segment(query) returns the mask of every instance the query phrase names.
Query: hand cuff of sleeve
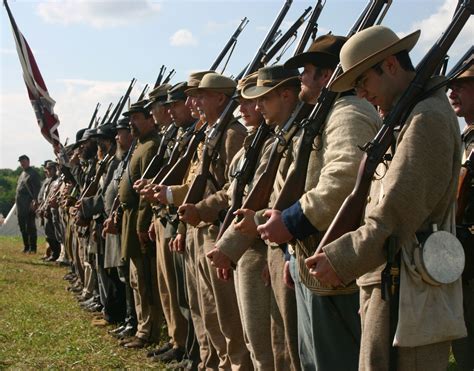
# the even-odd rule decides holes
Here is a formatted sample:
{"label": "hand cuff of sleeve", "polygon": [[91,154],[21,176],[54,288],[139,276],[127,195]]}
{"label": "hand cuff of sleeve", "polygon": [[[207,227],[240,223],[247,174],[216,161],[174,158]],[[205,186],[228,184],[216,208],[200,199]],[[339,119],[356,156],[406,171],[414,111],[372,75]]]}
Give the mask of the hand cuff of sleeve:
{"label": "hand cuff of sleeve", "polygon": [[309,236],[319,232],[309,221],[304,214],[299,201],[298,201],[282,212],[282,219],[285,225],[293,236],[298,240],[302,240]]}

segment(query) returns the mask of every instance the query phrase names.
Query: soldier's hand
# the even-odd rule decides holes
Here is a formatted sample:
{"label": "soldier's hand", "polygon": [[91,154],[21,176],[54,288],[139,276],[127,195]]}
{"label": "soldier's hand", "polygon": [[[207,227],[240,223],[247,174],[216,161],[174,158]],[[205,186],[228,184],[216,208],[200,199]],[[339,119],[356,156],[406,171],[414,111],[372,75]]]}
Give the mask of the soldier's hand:
{"label": "soldier's hand", "polygon": [[139,241],[142,248],[142,249],[146,247],[146,245],[150,240],[148,235],[148,231],[139,231],[137,232]]}
{"label": "soldier's hand", "polygon": [[324,252],[319,252],[305,260],[306,265],[310,271],[310,274],[317,278],[320,281],[325,284],[335,287],[341,286],[342,282],[335,271],[327,258],[326,254]]}
{"label": "soldier's hand", "polygon": [[134,182],[136,183],[133,184],[133,188],[136,192],[140,192],[143,188],[144,187],[148,184],[148,180],[146,179],[140,179]]}
{"label": "soldier's hand", "polygon": [[206,257],[211,261],[211,265],[217,268],[226,269],[230,269],[231,267],[231,261],[228,256],[223,253],[218,247],[214,247],[214,249],[213,249],[206,254]]}
{"label": "soldier's hand", "polygon": [[175,238],[171,241],[170,242],[170,250],[178,253],[183,253],[185,248],[185,236],[180,233],[178,233]]}
{"label": "soldier's hand", "polygon": [[153,197],[158,200],[161,204],[167,205],[168,204],[167,193],[168,186],[163,185],[159,185],[154,188],[155,192],[155,193]]}
{"label": "soldier's hand", "polygon": [[240,209],[234,212],[234,213],[240,220],[234,224],[234,228],[238,231],[245,235],[253,237],[257,236],[257,226],[255,223],[255,211],[248,209]]}
{"label": "soldier's hand", "polygon": [[111,218],[107,218],[103,223],[102,236],[105,240],[107,234],[115,234],[117,233],[112,233],[111,230],[113,227],[113,222]]}
{"label": "soldier's hand", "polygon": [[291,275],[290,270],[290,262],[288,261],[286,261],[284,267],[283,276],[283,280],[286,286],[289,288],[294,290],[295,286],[294,287],[294,282]]}
{"label": "soldier's hand", "polygon": [[148,236],[151,241],[155,241],[156,240],[156,236],[155,227],[153,222],[151,222],[149,227],[148,230]]}
{"label": "soldier's hand", "polygon": [[139,192],[141,197],[145,199],[147,201],[151,203],[151,202],[155,202],[157,201],[154,197],[155,191],[154,189],[155,185],[151,184],[146,184]]}
{"label": "soldier's hand", "polygon": [[178,212],[179,216],[182,221],[194,226],[198,225],[201,220],[199,213],[195,205],[193,204],[184,204],[179,207]]}
{"label": "soldier's hand", "polygon": [[267,240],[274,243],[280,244],[288,242],[292,240],[293,236],[289,231],[284,223],[281,215],[281,211],[273,209],[270,209],[265,211],[263,215],[268,218],[267,222],[257,227],[257,230],[262,240]]}
{"label": "soldier's hand", "polygon": [[229,281],[232,276],[232,271],[231,269],[227,269],[217,268],[217,277],[221,280],[225,281]]}

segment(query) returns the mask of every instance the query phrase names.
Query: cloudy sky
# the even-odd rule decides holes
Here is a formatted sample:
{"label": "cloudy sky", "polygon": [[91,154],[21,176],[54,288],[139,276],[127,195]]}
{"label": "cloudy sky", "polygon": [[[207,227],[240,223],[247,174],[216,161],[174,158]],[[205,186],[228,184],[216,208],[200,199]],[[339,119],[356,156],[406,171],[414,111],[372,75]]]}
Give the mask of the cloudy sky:
{"label": "cloudy sky", "polygon": [[[102,104],[100,116],[111,101],[115,103],[124,92],[133,76],[139,80],[131,96],[136,98],[145,84],[153,84],[162,63],[177,71],[172,83],[185,80],[190,71],[208,68],[243,18],[248,17],[250,22],[241,35],[234,53],[225,71],[227,75],[237,74],[252,57],[284,2],[283,0],[237,1],[220,1],[82,0],[36,1],[10,0],[9,4],[18,26],[30,44],[51,96],[56,100],[55,110],[61,121],[59,131],[62,143],[69,137],[69,144],[73,141],[77,130],[87,125],[97,102]],[[18,155],[27,153],[35,166],[52,157],[51,147],[40,135],[32,108],[29,102],[6,11],[2,6],[0,21],[0,168],[16,168]],[[416,63],[440,35],[452,16],[457,0],[395,0],[383,22],[401,35],[420,28],[423,34],[412,54]],[[319,21],[319,35],[331,31],[335,34],[345,35],[366,4],[366,0],[327,0]],[[474,22],[471,18],[450,52],[451,66],[473,44]],[[283,24],[283,30],[295,21],[306,7],[314,5],[315,1],[295,0]],[[282,62],[292,54],[293,45],[282,58]]]}

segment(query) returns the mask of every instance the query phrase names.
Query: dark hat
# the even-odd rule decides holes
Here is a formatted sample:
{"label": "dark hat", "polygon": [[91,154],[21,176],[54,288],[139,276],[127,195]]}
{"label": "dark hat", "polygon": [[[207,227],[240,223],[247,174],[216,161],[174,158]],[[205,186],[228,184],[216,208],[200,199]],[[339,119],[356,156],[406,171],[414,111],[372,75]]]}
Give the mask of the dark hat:
{"label": "dark hat", "polygon": [[95,134],[93,134],[93,137],[95,137],[114,140],[113,139],[115,138],[116,132],[117,134],[115,125],[111,122],[105,124],[98,127]]}
{"label": "dark hat", "polygon": [[289,85],[300,86],[299,77],[299,73],[297,69],[288,69],[281,65],[275,65],[267,67],[263,67],[258,70],[257,82],[256,85],[248,85],[243,88],[241,94],[244,99],[254,99],[262,96],[266,94],[280,86]]}
{"label": "dark hat", "polygon": [[43,165],[44,168],[56,167],[57,165],[57,163],[51,160],[46,160]]}
{"label": "dark hat", "polygon": [[173,103],[179,101],[184,101],[187,99],[187,95],[185,94],[185,90],[189,89],[188,88],[187,82],[180,82],[172,86],[168,91],[167,99],[165,103],[163,104],[168,104]]}
{"label": "dark hat", "polygon": [[93,138],[96,134],[97,133],[97,129],[95,128],[90,128],[85,131],[80,141],[78,142],[82,143],[88,140],[89,139]]}
{"label": "dark hat", "polygon": [[322,68],[335,68],[339,62],[339,56],[341,48],[348,39],[345,37],[328,34],[316,38],[308,50],[289,59],[284,65],[285,68],[296,68],[303,67],[306,62]]}
{"label": "dark hat", "polygon": [[130,119],[127,117],[123,117],[118,120],[118,121],[115,128],[117,130],[121,129],[125,129],[130,130]]}
{"label": "dark hat", "polygon": [[29,161],[30,160],[28,156],[26,155],[21,155],[20,157],[19,155],[18,161],[27,160]]}
{"label": "dark hat", "polygon": [[151,110],[151,106],[155,103],[158,103],[165,104],[167,99],[168,90],[172,87],[170,84],[163,84],[156,87],[149,93],[147,108]]}
{"label": "dark hat", "polygon": [[453,82],[460,81],[467,81],[471,80],[474,81],[474,60],[472,56],[471,59],[463,63],[462,68],[463,68],[467,67],[465,66],[470,63],[470,66],[467,68],[460,74],[456,78],[452,80]]}
{"label": "dark hat", "polygon": [[204,76],[209,73],[213,73],[216,71],[211,70],[208,70],[204,71],[197,71],[190,74],[188,78],[187,84],[188,88],[197,87],[199,86],[199,84]]}
{"label": "dark hat", "polygon": [[84,129],[80,129],[76,134],[76,143],[80,141],[82,138],[86,130],[89,130],[86,128],[82,128]]}
{"label": "dark hat", "polygon": [[123,116],[128,117],[132,114],[135,113],[140,113],[140,112],[146,115],[149,115],[150,110],[146,107],[149,100],[143,99],[132,104],[129,109],[128,111],[123,113]]}
{"label": "dark hat", "polygon": [[236,82],[230,78],[214,72],[215,73],[208,73],[204,75],[198,87],[189,88],[185,91],[188,96],[193,96],[199,91],[207,90],[222,93],[230,97],[232,96],[235,90],[236,86]]}
{"label": "dark hat", "polygon": [[241,93],[244,88],[246,87],[255,86],[257,82],[258,72],[259,71],[256,71],[239,80],[237,84],[236,90],[232,98],[235,99],[242,97]]}

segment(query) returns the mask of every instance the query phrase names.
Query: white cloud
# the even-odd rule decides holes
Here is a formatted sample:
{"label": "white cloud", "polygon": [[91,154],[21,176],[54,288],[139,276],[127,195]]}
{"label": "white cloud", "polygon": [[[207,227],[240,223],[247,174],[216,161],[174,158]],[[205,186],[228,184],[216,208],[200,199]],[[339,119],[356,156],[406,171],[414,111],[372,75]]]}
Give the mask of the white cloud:
{"label": "white cloud", "polygon": [[182,46],[196,46],[198,43],[198,41],[191,32],[187,29],[181,29],[177,31],[170,37],[170,45],[179,47]]}
{"label": "white cloud", "polygon": [[73,24],[89,24],[96,28],[115,27],[121,26],[135,22],[143,22],[144,19],[154,17],[160,10],[160,5],[155,3],[151,0],[137,0],[133,1],[127,0],[120,1],[114,0],[102,0],[98,1],[84,0],[64,0],[66,1],[44,2],[38,4],[37,10],[39,14],[46,22],[53,23],[58,23],[66,25]]}
{"label": "white cloud", "polygon": [[[421,34],[420,39],[416,47],[424,55],[442,34],[452,18],[458,1],[456,0],[445,0],[443,4],[432,14],[426,18],[416,22],[411,26],[409,31],[399,35],[402,36],[417,29],[421,29]],[[459,58],[473,45],[474,23],[472,20],[468,21],[459,35],[448,53],[451,58],[450,65],[454,65]]]}

